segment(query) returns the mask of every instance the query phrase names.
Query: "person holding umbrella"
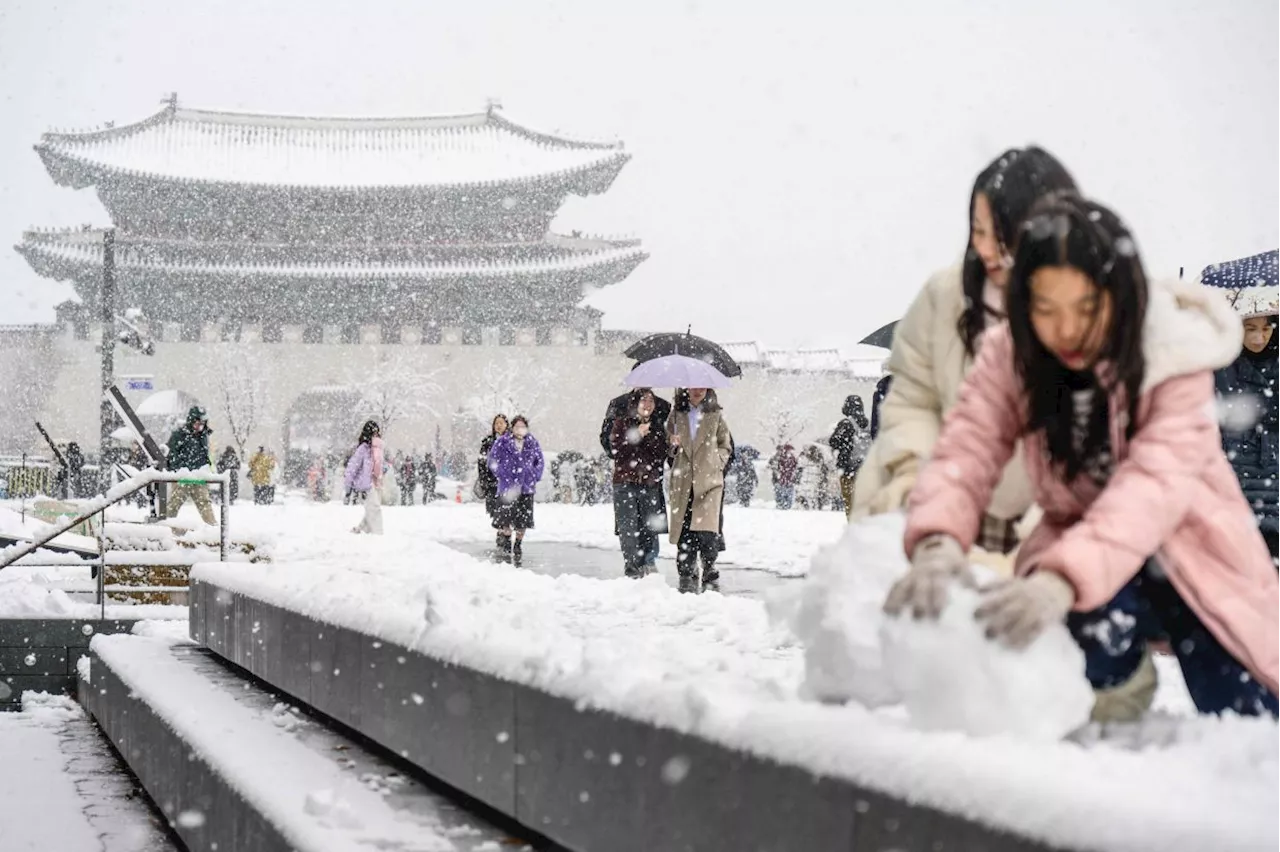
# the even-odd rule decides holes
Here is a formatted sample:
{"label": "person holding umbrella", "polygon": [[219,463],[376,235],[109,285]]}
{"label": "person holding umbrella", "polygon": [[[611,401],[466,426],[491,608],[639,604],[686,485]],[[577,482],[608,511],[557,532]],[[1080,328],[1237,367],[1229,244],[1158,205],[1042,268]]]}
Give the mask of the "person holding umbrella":
{"label": "person holding umbrella", "polygon": [[663,472],[668,450],[666,422],[656,419],[656,400],[650,388],[637,388],[629,393],[630,405],[627,415],[616,419],[611,432],[611,455],[613,459],[613,499],[615,523],[624,557],[625,575],[631,578],[640,578],[654,570],[656,545],[659,532],[666,532],[665,502],[662,493]]}
{"label": "person holding umbrella", "polygon": [[714,566],[719,552],[725,470],[731,454],[730,431],[714,391],[704,387],[677,389],[673,414],[667,425],[667,437],[672,467],[669,489],[670,519],[670,541],[678,547],[677,562],[680,592],[718,589],[719,573]]}

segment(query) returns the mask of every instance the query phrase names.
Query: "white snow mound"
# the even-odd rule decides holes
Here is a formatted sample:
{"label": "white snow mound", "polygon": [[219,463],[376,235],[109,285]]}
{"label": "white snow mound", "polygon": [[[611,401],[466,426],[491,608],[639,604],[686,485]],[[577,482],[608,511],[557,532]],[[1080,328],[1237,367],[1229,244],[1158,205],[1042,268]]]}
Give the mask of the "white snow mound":
{"label": "white snow mound", "polygon": [[[883,618],[880,630],[884,667],[903,700],[913,726],[925,730],[955,730],[978,736],[1002,734],[1047,741],[1059,740],[1088,722],[1095,697],[1084,675],[1085,657],[1063,624],[1051,625],[1025,650],[1014,650],[986,638],[973,613],[981,599],[979,592],[954,584],[940,620],[916,620],[908,614],[895,618]],[[975,568],[981,582],[994,576]]]}
{"label": "white snow mound", "polygon": [[[1087,723],[1094,696],[1084,676],[1084,656],[1063,625],[1048,628],[1029,648],[1016,652],[986,638],[973,613],[980,595],[957,585],[941,618],[937,622],[885,617],[880,609],[890,587],[910,567],[902,551],[905,516],[896,513],[863,519],[850,525],[839,541],[815,554],[810,572],[800,591],[770,600],[770,616],[787,624],[805,646],[805,679],[801,689],[802,696],[828,702],[855,701],[870,708],[902,704],[913,726],[925,730],[951,730],[981,736],[998,734],[1040,740],[1056,740]],[[994,576],[982,566],[973,566],[980,580]]]}

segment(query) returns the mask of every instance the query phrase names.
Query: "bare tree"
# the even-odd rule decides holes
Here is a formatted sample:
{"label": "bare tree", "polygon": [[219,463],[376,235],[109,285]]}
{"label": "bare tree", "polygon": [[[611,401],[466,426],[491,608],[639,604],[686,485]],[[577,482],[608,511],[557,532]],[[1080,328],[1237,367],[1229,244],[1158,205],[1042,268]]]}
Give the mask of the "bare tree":
{"label": "bare tree", "polygon": [[251,366],[247,352],[243,348],[234,346],[220,346],[215,361],[217,394],[222,404],[228,430],[238,449],[240,457],[244,458],[245,448],[259,423],[266,405],[268,386],[263,376]]}
{"label": "bare tree", "polygon": [[510,417],[521,413],[535,420],[543,416],[553,385],[562,380],[554,370],[544,365],[531,364],[526,358],[512,356],[491,359],[476,377],[473,386],[475,393],[463,403],[463,410],[473,418],[486,424],[499,411]]}
{"label": "bare tree", "polygon": [[816,421],[823,397],[821,392],[830,386],[831,378],[819,372],[797,372],[771,378],[757,420],[761,429],[775,446],[794,442],[812,428]]}
{"label": "bare tree", "polygon": [[436,404],[440,399],[442,388],[437,378],[442,369],[423,370],[414,366],[404,352],[392,347],[380,354],[378,362],[370,372],[357,378],[353,377],[350,383],[359,393],[361,414],[377,420],[385,432],[393,423],[424,414],[438,414]]}

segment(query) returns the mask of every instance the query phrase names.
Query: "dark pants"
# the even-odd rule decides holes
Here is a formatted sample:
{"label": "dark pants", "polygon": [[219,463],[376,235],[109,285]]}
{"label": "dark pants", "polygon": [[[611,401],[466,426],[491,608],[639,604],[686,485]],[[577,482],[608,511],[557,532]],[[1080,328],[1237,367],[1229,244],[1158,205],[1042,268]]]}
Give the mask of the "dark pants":
{"label": "dark pants", "polygon": [[1148,641],[1168,640],[1179,663],[1192,700],[1201,714],[1216,714],[1230,710],[1242,715],[1277,715],[1277,699],[1222,647],[1151,560],[1109,603],[1092,612],[1068,614],[1067,626],[1086,657],[1086,676],[1095,689],[1111,688],[1128,680],[1137,669]]}
{"label": "dark pants", "polygon": [[678,541],[677,566],[679,574],[686,577],[692,576],[695,571],[696,561],[700,556],[702,560],[704,581],[714,573],[714,567],[719,551],[719,537],[717,532],[697,531],[691,530],[693,495],[690,491],[683,519],[682,527]]}
{"label": "dark pants", "polygon": [[1280,557],[1280,536],[1278,536],[1276,529],[1262,529],[1261,533],[1271,555],[1274,560]]}
{"label": "dark pants", "polygon": [[[634,571],[655,561],[658,535],[657,530],[665,527],[662,509],[661,485],[614,484],[613,489],[613,501],[616,526],[627,570]],[[655,560],[650,560],[650,554],[655,554]]]}

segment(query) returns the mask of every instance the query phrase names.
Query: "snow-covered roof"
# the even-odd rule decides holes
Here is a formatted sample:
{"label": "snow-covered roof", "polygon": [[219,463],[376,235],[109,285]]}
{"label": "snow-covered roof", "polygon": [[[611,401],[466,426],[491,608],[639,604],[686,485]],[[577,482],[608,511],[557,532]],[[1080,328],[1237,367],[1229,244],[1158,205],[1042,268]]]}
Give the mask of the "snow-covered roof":
{"label": "snow-covered roof", "polygon": [[52,177],[61,184],[79,187],[94,184],[105,175],[130,175],[185,182],[327,188],[467,186],[588,177],[582,188],[596,192],[605,190],[629,157],[618,143],[586,142],[532,130],[510,120],[493,107],[475,114],[405,118],[331,118],[267,115],[179,108],[175,100],[158,113],[137,123],[86,132],[47,132],[36,146]]}
{"label": "snow-covered roof", "polygon": [[752,342],[731,342],[719,344],[739,365],[763,364],[763,353],[759,344]]}
{"label": "snow-covered roof", "polygon": [[[191,259],[199,244],[186,244],[192,251],[184,252],[184,244],[171,242],[117,241],[116,267],[119,271],[142,270],[194,275],[228,275],[238,279],[257,277],[293,279],[335,278],[421,278],[506,277],[616,267],[614,280],[620,280],[648,256],[636,241],[605,242],[594,240],[573,244],[568,238],[558,237],[553,254],[528,259],[500,260],[379,262],[373,261],[332,262],[213,262]],[[38,274],[60,280],[99,277],[102,265],[102,232],[91,229],[25,233],[23,242],[16,247]],[[567,246],[584,246],[578,251],[567,250]],[[164,245],[164,251],[151,250]]]}
{"label": "snow-covered roof", "polygon": [[797,372],[840,372],[859,378],[878,378],[884,374],[883,366],[889,354],[889,350],[878,347],[861,344],[843,348],[766,349],[758,343],[738,341],[719,344],[741,365],[757,365],[770,369]]}

